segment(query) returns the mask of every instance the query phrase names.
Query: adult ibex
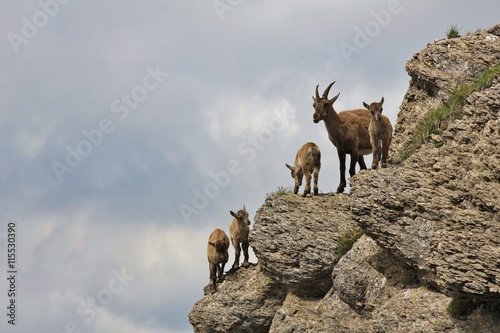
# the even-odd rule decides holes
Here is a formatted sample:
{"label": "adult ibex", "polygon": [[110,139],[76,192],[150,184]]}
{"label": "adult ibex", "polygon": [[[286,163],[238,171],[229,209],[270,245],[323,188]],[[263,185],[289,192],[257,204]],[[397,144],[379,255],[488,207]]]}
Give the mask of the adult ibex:
{"label": "adult ibex", "polygon": [[346,154],[351,154],[349,173],[351,177],[355,174],[355,168],[357,161],[362,169],[366,169],[366,165],[364,161],[363,155],[371,154],[372,150],[368,128],[371,118],[369,110],[361,109],[346,111],[338,113],[333,109],[333,104],[337,99],[340,93],[329,100],[328,95],[331,87],[335,82],[334,80],[325,90],[320,98],[318,91],[319,84],[316,88],[316,96],[312,98],[314,101],[313,106],[315,110],[313,117],[314,124],[324,120],[330,141],[336,146],[340,163],[340,183],[337,189],[338,194],[344,192],[346,185],[345,170]]}

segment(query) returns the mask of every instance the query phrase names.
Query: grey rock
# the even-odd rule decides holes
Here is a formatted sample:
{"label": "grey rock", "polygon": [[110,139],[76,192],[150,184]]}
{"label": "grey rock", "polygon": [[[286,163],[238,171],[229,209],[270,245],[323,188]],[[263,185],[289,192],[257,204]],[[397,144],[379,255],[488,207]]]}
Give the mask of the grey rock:
{"label": "grey rock", "polygon": [[[442,133],[435,135],[403,163],[398,163],[411,136],[428,111],[446,101],[453,90],[461,84],[474,81],[478,74],[492,65],[500,63],[500,24],[488,30],[475,32],[452,40],[439,40],[429,45],[410,60],[406,68],[412,79],[401,108],[395,128],[389,168],[363,171],[351,178],[351,194],[331,194],[305,198],[292,194],[268,198],[256,214],[254,228],[250,234],[250,243],[258,259],[258,265],[229,274],[215,294],[209,293],[194,305],[188,317],[196,332],[342,332],[371,333],[472,332],[495,333],[500,325],[500,216],[500,77],[494,78],[490,87],[473,93],[467,99],[461,118],[449,122]],[[474,309],[465,321],[451,318],[447,310],[452,298],[457,296],[473,299]],[[336,255],[337,239],[355,227],[361,227],[365,233],[341,259]]]}
{"label": "grey rock", "polygon": [[[449,295],[466,294],[485,300],[500,299],[500,217],[498,213],[500,209],[500,80],[496,77],[489,88],[471,94],[467,99],[462,118],[450,122],[442,137],[441,145],[425,144],[405,162],[387,169],[362,173],[351,179],[351,204],[354,218],[379,245],[388,250],[404,262],[418,270],[421,280]],[[405,115],[414,112],[414,107],[402,105],[399,119],[408,119]],[[459,85],[462,76],[449,76],[447,85]],[[411,127],[407,122],[399,124],[400,128]],[[486,55],[476,60],[483,65]],[[484,38],[484,33],[476,33],[476,37]],[[437,92],[447,89],[438,85]],[[439,63],[439,57],[434,62]]]}
{"label": "grey rock", "polygon": [[195,304],[189,314],[189,321],[193,326],[194,332],[201,333],[230,332],[266,332],[269,328],[276,311],[282,303],[286,295],[285,288],[262,273],[260,267],[251,265],[248,269],[242,268],[231,274],[218,286],[218,290],[213,294],[207,291],[206,296]]}
{"label": "grey rock", "polygon": [[418,285],[414,272],[396,259],[389,253],[381,248],[369,237],[363,236],[338,263],[334,270],[332,290],[323,298],[315,299],[300,298],[290,293],[274,318],[270,332],[355,332],[359,333],[384,332],[460,332],[457,330],[467,327],[464,323],[458,322],[447,315],[446,308],[451,298]]}
{"label": "grey rock", "polygon": [[330,276],[336,260],[336,246],[339,236],[355,227],[351,216],[348,196],[343,194],[335,194],[314,196],[303,198],[299,195],[290,194],[267,200],[256,213],[254,228],[250,235],[250,243],[264,272],[269,276],[285,285],[289,291],[302,295],[314,296],[324,296],[333,285]]}
{"label": "grey rock", "polygon": [[400,107],[400,111],[398,115],[394,130],[390,153],[390,161],[400,161],[404,148],[411,142],[411,135],[424,117],[428,110],[432,109],[447,101],[454,89],[464,84],[472,83],[481,72],[500,62],[500,24],[487,30],[482,30],[457,38],[438,40],[417,53],[413,57],[406,65],[406,70],[411,78],[409,88]]}

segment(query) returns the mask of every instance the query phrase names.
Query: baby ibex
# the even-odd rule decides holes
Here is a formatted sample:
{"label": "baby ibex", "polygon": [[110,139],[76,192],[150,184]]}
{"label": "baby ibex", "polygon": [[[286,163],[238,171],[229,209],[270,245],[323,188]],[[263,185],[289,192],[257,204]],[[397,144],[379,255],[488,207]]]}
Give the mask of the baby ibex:
{"label": "baby ibex", "polygon": [[221,282],[224,278],[223,271],[224,273],[224,267],[228,260],[228,255],[229,239],[223,230],[219,229],[216,229],[210,234],[207,247],[207,254],[209,265],[210,277],[212,292],[216,292],[216,285],[217,281]]}
{"label": "baby ibex", "polygon": [[308,142],[299,149],[296,155],[295,163],[293,167],[287,164],[285,164],[287,168],[291,170],[291,175],[295,180],[294,193],[297,194],[302,183],[303,176],[305,176],[306,182],[305,188],[303,194],[304,198],[311,190],[311,174],[313,175],[314,183],[314,195],[318,195],[318,177],[321,166],[321,153],[319,148],[314,142]]}
{"label": "baby ibex", "polygon": [[231,241],[235,250],[235,259],[231,270],[234,271],[239,268],[239,262],[240,258],[241,248],[243,249],[244,261],[242,265],[245,268],[249,267],[249,253],[248,255],[249,242],[248,238],[249,234],[249,230],[250,221],[248,217],[249,216],[244,204],[243,209],[237,211],[237,213],[230,211],[230,215],[234,217],[230,225],[230,235]]}
{"label": "baby ibex", "polygon": [[392,134],[393,128],[388,118],[382,115],[383,110],[382,106],[384,102],[384,97],[382,97],[380,102],[374,102],[369,105],[367,103],[363,102],[364,107],[370,111],[371,115],[371,121],[368,130],[373,153],[372,169],[377,169],[380,159],[381,161],[381,167],[386,169],[389,148],[392,140]]}

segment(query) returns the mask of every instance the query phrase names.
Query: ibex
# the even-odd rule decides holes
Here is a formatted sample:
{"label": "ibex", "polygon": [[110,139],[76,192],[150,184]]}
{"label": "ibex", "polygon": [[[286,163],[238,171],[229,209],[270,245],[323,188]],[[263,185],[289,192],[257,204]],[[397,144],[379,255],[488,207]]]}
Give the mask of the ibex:
{"label": "ibex", "polygon": [[291,170],[291,175],[295,180],[294,193],[297,194],[302,183],[303,176],[305,176],[306,183],[303,195],[304,198],[311,190],[311,175],[312,173],[314,184],[314,195],[318,195],[318,177],[321,166],[321,153],[319,148],[314,142],[308,142],[299,149],[296,155],[295,162],[293,167],[287,164],[285,164],[287,168]]}
{"label": "ibex", "polygon": [[340,162],[340,183],[337,189],[338,194],[344,192],[346,185],[345,170],[346,154],[351,154],[349,173],[351,177],[355,174],[355,168],[357,161],[362,169],[367,169],[363,156],[371,153],[372,151],[368,129],[371,117],[369,112],[364,109],[351,110],[338,113],[333,109],[333,104],[337,99],[340,93],[329,100],[328,95],[330,88],[335,82],[334,80],[325,90],[321,98],[318,92],[318,86],[316,86],[316,97],[312,96],[314,101],[313,106],[315,110],[313,117],[314,124],[324,120],[330,141],[336,146]]}
{"label": "ibex", "polygon": [[235,250],[235,260],[232,266],[233,271],[239,269],[240,252],[241,254],[240,243],[243,250],[244,256],[244,261],[242,265],[245,268],[249,266],[248,260],[249,258],[248,250],[249,246],[249,242],[248,238],[249,234],[249,229],[250,221],[245,206],[242,207],[244,208],[235,213],[231,210],[230,213],[234,218],[230,226],[230,235],[231,241]]}
{"label": "ibex", "polygon": [[380,159],[382,168],[387,167],[387,161],[389,148],[392,140],[392,134],[393,128],[388,118],[382,115],[383,110],[382,106],[384,102],[384,97],[382,97],[380,102],[374,102],[369,105],[367,103],[363,102],[364,107],[370,111],[371,115],[371,121],[368,129],[373,152],[372,169],[377,169]]}
{"label": "ibex", "polygon": [[228,255],[229,239],[223,230],[219,229],[216,229],[210,234],[207,247],[207,254],[209,265],[210,276],[210,280],[212,284],[212,291],[215,292],[216,290],[216,285],[217,279],[220,283],[225,278],[223,277],[224,267],[228,260]]}

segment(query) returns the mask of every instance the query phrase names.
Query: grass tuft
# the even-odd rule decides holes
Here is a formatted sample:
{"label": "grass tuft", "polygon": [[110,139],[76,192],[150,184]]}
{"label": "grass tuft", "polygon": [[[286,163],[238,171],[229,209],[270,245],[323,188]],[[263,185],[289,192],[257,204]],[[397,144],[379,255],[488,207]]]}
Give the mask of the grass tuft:
{"label": "grass tuft", "polygon": [[340,258],[344,255],[351,249],[354,244],[364,233],[362,229],[358,228],[354,228],[348,232],[340,236],[340,237],[337,242],[337,257]]}
{"label": "grass tuft", "polygon": [[453,297],[447,308],[448,314],[452,317],[459,320],[466,320],[467,316],[471,314],[475,307],[474,301],[471,299],[463,297]]}
{"label": "grass tuft", "polygon": [[456,25],[452,25],[446,32],[446,36],[448,39],[453,38],[461,37],[460,36],[460,32]]}
{"label": "grass tuft", "polygon": [[266,199],[273,197],[277,197],[282,196],[287,194],[292,193],[292,189],[289,187],[281,186],[277,186],[279,187],[275,190],[277,191],[271,192],[266,194]]}

